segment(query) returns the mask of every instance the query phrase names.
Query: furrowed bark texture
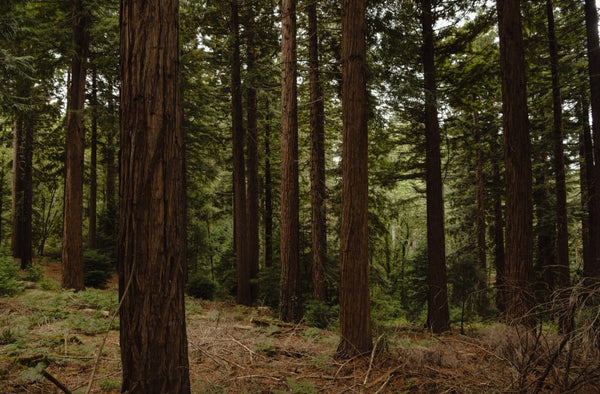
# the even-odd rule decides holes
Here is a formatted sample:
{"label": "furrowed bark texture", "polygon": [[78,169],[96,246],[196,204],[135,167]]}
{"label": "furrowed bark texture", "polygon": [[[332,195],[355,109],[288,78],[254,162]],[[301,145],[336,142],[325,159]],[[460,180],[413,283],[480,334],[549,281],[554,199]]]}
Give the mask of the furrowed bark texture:
{"label": "furrowed bark texture", "polygon": [[340,242],[340,287],[339,292],[340,310],[339,315],[341,340],[337,350],[338,356],[344,358],[350,357],[370,351],[372,346],[370,315],[368,245],[368,185],[367,148],[368,138],[367,127],[366,72],[365,19],[365,0],[342,0],[342,104],[343,132],[342,167],[342,204]]}
{"label": "furrowed bark texture", "polygon": [[307,4],[308,22],[309,50],[310,84],[310,99],[311,159],[311,226],[313,297],[317,300],[325,302],[327,296],[326,287],[325,268],[327,239],[326,234],[326,205],[324,136],[324,106],[322,89],[320,80],[319,63],[317,19],[317,1],[312,1]]}
{"label": "furrowed bark texture", "polygon": [[62,288],[84,290],[83,265],[83,236],[82,232],[83,220],[83,192],[84,152],[85,148],[83,114],[85,95],[86,67],[89,38],[88,31],[89,17],[84,9],[82,0],[72,0],[73,8],[72,14],[73,24],[73,31],[72,36],[75,52],[71,65],[72,78],[67,107],[67,125],[65,155],[65,165],[66,171],[65,180],[62,249],[62,262],[63,268]]}
{"label": "furrowed bark texture", "polygon": [[504,154],[506,177],[506,245],[505,278],[506,317],[509,324],[534,324],[535,318],[531,313],[534,301],[532,291],[533,270],[532,187],[531,146],[529,132],[526,93],[526,74],[521,25],[520,4],[519,0],[497,0],[499,30],[503,104]]}
{"label": "furrowed bark texture", "polygon": [[282,55],[281,142],[281,244],[280,248],[281,258],[281,276],[280,317],[284,322],[299,321],[302,316],[302,304],[300,286],[299,248],[299,196],[298,173],[298,143],[296,61],[296,0],[283,0],[281,5],[282,25],[282,41],[281,45]]}
{"label": "furrowed bark texture", "polygon": [[178,28],[178,0],[123,0],[121,19],[121,76],[120,187],[120,224],[118,248],[120,309],[120,340],[123,371],[122,392],[135,393],[190,393],[190,388],[184,301],[184,289],[187,268],[186,261],[185,187],[184,168],[184,138],[181,107]]}

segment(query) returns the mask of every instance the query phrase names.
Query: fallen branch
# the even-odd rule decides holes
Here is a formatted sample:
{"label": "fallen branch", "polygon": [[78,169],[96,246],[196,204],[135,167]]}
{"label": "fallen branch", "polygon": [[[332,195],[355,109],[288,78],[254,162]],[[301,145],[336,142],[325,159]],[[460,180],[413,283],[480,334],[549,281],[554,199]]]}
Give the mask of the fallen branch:
{"label": "fallen branch", "polygon": [[59,381],[53,376],[45,370],[42,370],[42,375],[56,386],[66,394],[72,394],[70,390],[67,388]]}

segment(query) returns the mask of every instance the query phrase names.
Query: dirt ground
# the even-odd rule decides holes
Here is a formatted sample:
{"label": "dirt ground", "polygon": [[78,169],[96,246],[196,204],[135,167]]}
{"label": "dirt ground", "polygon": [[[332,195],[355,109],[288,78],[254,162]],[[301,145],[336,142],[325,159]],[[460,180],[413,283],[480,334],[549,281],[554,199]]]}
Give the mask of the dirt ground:
{"label": "dirt ground", "polygon": [[[598,359],[590,361],[586,372],[574,361],[567,374],[558,361],[544,364],[543,360],[552,358],[552,345],[560,338],[544,337],[547,347],[541,347],[529,337],[499,324],[471,328],[466,335],[450,334],[435,337],[419,328],[403,325],[375,327],[374,351],[362,357],[343,361],[333,358],[340,337],[334,332],[301,325],[290,325],[279,322],[268,308],[245,308],[230,302],[212,302],[187,299],[187,322],[190,362],[190,376],[193,393],[464,393],[537,392],[598,392]],[[61,393],[60,384],[73,393],[86,393],[97,361],[90,392],[96,393],[119,393],[121,373],[117,322],[108,327],[116,306],[116,283],[114,279],[107,290],[90,290],[76,294],[55,289],[47,290],[31,288],[14,297],[0,299],[0,393]],[[60,280],[60,266],[55,263],[45,263],[46,276],[55,281]],[[101,358],[96,357],[102,345]]]}

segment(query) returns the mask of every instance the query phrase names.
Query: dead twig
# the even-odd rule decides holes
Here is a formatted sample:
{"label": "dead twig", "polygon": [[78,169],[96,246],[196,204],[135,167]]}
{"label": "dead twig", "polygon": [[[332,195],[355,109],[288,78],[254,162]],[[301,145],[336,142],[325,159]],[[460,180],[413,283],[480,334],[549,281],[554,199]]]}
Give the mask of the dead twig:
{"label": "dead twig", "polygon": [[366,385],[373,366],[373,363],[377,348],[378,343],[379,343],[383,336],[383,334],[377,338],[377,339],[373,347],[370,358],[369,366],[364,379],[363,384],[364,385]]}

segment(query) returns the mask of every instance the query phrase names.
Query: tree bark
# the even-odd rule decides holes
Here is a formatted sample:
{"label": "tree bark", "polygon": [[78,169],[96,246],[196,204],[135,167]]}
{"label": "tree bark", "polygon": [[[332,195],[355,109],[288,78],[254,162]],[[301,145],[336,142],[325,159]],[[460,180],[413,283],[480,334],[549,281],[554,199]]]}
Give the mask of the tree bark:
{"label": "tree bark", "polygon": [[494,196],[494,225],[493,229],[494,249],[494,265],[496,272],[495,289],[496,287],[496,306],[500,312],[504,313],[506,308],[506,290],[504,276],[505,257],[504,250],[504,234],[501,179],[499,163],[495,162],[493,165],[493,175],[495,187]]}
{"label": "tree bark", "polygon": [[178,0],[123,0],[121,16],[121,78],[120,199],[120,222],[118,247],[120,312],[120,340],[123,371],[122,392],[135,393],[190,393],[190,385],[185,317],[184,290],[187,272],[186,251],[184,140],[182,122],[178,27]]}
{"label": "tree bark", "polygon": [[282,61],[281,135],[281,244],[280,248],[281,264],[280,319],[287,322],[298,321],[302,318],[302,305],[300,283],[299,250],[299,196],[298,173],[298,142],[296,60],[296,0],[282,0],[281,10],[282,22],[282,39],[281,43]]}
{"label": "tree bark", "polygon": [[[593,143],[593,153],[596,161],[593,171],[593,185],[600,185],[600,167],[598,164],[598,158],[600,158],[600,46],[598,34],[598,15],[595,0],[585,0],[584,8],[587,39],[588,66],[591,96],[592,129]],[[584,264],[583,276],[587,278],[597,278],[600,272],[600,187],[594,186],[590,191],[591,206],[590,215],[590,238],[591,244],[594,248],[593,259],[586,267]]]}
{"label": "tree bark", "polygon": [[[257,99],[256,80],[255,73],[257,72],[255,68],[257,49],[254,42],[254,21],[250,20],[247,26],[247,67],[249,79],[249,86],[247,90],[247,140],[246,144],[247,164],[247,204],[246,208],[247,218],[247,254],[249,270],[250,290],[250,299],[251,303],[256,303],[259,295],[258,279],[259,267],[259,211],[258,188],[258,142],[257,119]],[[254,18],[253,9],[250,18]]]}
{"label": "tree bark", "polygon": [[240,43],[238,13],[238,0],[230,0],[231,12],[230,18],[231,30],[233,37],[233,52],[231,66],[232,126],[233,173],[234,193],[233,199],[234,221],[234,245],[236,254],[237,288],[236,300],[238,304],[251,305],[250,272],[247,248],[246,191],[244,156],[244,135],[242,105],[240,51]]}
{"label": "tree bark", "polygon": [[567,203],[565,165],[563,141],[562,102],[560,87],[559,60],[558,45],[555,30],[553,7],[553,0],[546,0],[546,5],[548,24],[548,33],[549,49],[551,61],[553,108],[553,137],[555,177],[556,207],[557,249],[558,255],[557,268],[556,272],[558,281],[557,285],[564,289],[570,285],[569,261],[568,238]]}
{"label": "tree bark", "polygon": [[318,0],[308,2],[306,7],[308,16],[309,56],[310,78],[310,104],[311,154],[311,222],[313,297],[319,301],[325,302],[327,298],[325,270],[327,239],[326,234],[326,204],[324,134],[324,109],[323,94],[320,79],[318,43],[317,14],[317,6]]}
{"label": "tree bark", "polygon": [[481,272],[482,277],[478,285],[477,306],[480,315],[484,315],[487,311],[489,305],[487,293],[487,263],[486,258],[487,252],[486,242],[485,201],[485,182],[483,168],[483,155],[481,143],[481,135],[482,133],[479,122],[479,115],[476,111],[473,116],[473,123],[475,127],[476,160],[475,167],[475,194],[477,218],[476,227],[476,244],[478,266]]}
{"label": "tree bark", "polygon": [[94,67],[92,70],[91,124],[91,141],[90,164],[90,191],[88,213],[88,246],[91,250],[96,248],[96,229],[97,207],[97,143],[98,121],[97,108],[98,104],[97,97],[97,74]]}
{"label": "tree bark", "polygon": [[438,122],[435,60],[434,55],[433,14],[431,0],[423,0],[421,20],[423,31],[423,56],[425,99],[426,166],[427,212],[428,284],[429,289],[428,302],[428,328],[435,333],[440,333],[450,329],[447,289],[445,254],[443,188],[441,176],[440,134]]}
{"label": "tree bark", "polygon": [[531,311],[534,304],[532,289],[533,271],[532,192],[531,145],[529,134],[526,89],[526,74],[520,12],[520,2],[516,0],[497,0],[502,82],[504,146],[504,154],[506,177],[506,250],[505,273],[506,318],[509,324],[521,324],[532,325],[536,321]]}
{"label": "tree bark", "polygon": [[89,37],[88,30],[89,16],[83,7],[83,0],[72,0],[73,8],[72,14],[73,24],[73,41],[75,52],[71,66],[72,77],[67,107],[67,130],[65,152],[65,166],[66,170],[65,181],[62,247],[62,263],[63,267],[62,287],[67,289],[84,290],[83,267],[83,185],[84,151],[85,147],[83,113],[85,98],[86,65],[88,53]]}
{"label": "tree bark", "polygon": [[372,349],[370,313],[368,241],[368,150],[366,70],[365,15],[365,0],[342,0],[342,108],[343,130],[342,165],[342,203],[340,241],[340,262],[339,315],[341,340],[337,350],[338,357],[347,358],[368,352]]}
{"label": "tree bark", "polygon": [[548,167],[545,155],[541,155],[535,159],[538,164],[535,177],[536,182],[536,186],[533,192],[533,197],[536,215],[536,221],[535,230],[537,237],[537,248],[535,261],[536,285],[536,291],[542,294],[544,300],[548,301],[555,288],[556,270],[555,262],[556,260],[555,250],[556,238],[555,218],[553,208],[550,203],[551,191],[548,176]]}
{"label": "tree bark", "polygon": [[265,189],[264,204],[265,209],[264,214],[264,246],[263,267],[272,267],[272,258],[273,250],[272,246],[273,232],[273,217],[272,194],[271,163],[271,150],[270,145],[271,127],[270,123],[271,121],[269,101],[267,97],[266,102],[265,137],[265,150],[264,187]]}

